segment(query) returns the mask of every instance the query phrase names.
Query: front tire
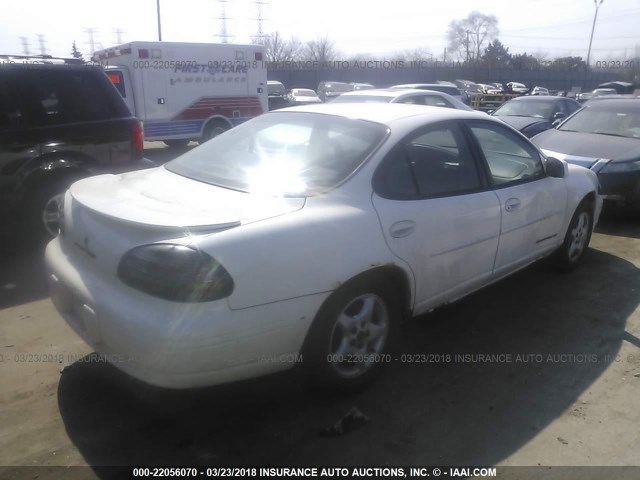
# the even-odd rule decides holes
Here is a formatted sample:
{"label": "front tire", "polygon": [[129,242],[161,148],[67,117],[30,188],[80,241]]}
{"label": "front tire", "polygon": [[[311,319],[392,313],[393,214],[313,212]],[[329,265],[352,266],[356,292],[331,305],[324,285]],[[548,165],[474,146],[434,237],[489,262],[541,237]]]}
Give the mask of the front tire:
{"label": "front tire", "polygon": [[320,310],[308,334],[303,356],[314,382],[323,387],[345,391],[357,391],[373,380],[390,360],[389,348],[392,342],[400,313],[399,304],[392,288],[387,282],[381,279],[372,279],[348,284],[333,293]]}
{"label": "front tire", "polygon": [[567,272],[576,268],[582,261],[589,245],[593,228],[593,212],[589,203],[583,201],[576,210],[571,220],[562,245],[556,253],[556,264],[561,271]]}

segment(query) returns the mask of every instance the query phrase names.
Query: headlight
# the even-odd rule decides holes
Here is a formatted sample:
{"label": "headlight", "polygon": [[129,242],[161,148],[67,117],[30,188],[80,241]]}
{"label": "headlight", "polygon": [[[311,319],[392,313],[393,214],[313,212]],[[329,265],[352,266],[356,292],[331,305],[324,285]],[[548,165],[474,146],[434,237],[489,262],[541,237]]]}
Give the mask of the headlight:
{"label": "headlight", "polygon": [[619,173],[636,171],[640,171],[640,160],[629,162],[611,162],[606,165],[601,171],[603,173]]}
{"label": "headlight", "polygon": [[203,302],[216,300],[227,297],[232,293],[234,286],[233,280],[225,268],[209,255],[201,251],[181,245],[171,244],[152,244],[134,248],[124,255],[118,267],[118,276],[128,286],[157,297],[178,302]]}

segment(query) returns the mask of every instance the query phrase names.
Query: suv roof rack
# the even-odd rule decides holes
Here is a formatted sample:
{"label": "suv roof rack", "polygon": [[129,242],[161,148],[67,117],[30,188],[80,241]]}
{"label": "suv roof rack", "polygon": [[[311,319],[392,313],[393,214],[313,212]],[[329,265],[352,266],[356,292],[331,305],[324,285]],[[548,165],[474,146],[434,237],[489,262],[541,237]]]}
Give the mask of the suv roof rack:
{"label": "suv roof rack", "polygon": [[0,54],[0,60],[9,61],[15,61],[15,63],[30,63],[61,64],[85,64],[84,60],[80,58],[75,58],[55,57],[51,55],[24,55],[4,54]]}

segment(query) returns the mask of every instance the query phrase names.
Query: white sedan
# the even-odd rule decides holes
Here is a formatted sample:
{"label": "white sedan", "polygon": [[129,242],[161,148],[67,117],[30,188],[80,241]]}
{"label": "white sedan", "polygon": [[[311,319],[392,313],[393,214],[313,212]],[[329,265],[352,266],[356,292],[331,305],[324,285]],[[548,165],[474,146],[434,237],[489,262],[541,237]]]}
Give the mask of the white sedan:
{"label": "white sedan", "polygon": [[602,206],[595,173],[543,155],[525,137],[498,120],[478,112],[399,104],[328,104],[285,109],[259,116],[153,170],[93,177],[76,182],[66,194],[61,234],[47,246],[46,260],[55,306],[76,332],[99,353],[132,376],[160,387],[185,388],[223,383],[284,370],[300,362],[316,378],[336,387],[357,388],[372,379],[384,364],[394,361],[388,349],[399,320],[458,299],[552,253],[562,269],[571,269],[581,261]]}

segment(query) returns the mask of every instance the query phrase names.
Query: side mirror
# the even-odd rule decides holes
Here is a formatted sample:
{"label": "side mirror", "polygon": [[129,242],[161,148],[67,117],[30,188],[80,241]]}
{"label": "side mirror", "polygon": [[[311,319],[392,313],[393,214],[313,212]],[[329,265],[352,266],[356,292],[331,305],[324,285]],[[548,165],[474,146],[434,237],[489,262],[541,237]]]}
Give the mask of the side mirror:
{"label": "side mirror", "polygon": [[545,170],[548,176],[555,178],[565,178],[565,166],[563,162],[553,157],[547,157],[546,166]]}
{"label": "side mirror", "polygon": [[486,113],[491,115],[495,110],[491,109],[490,110],[486,110]]}
{"label": "side mirror", "polygon": [[554,113],[553,117],[552,117],[554,120],[559,119],[561,119],[565,117],[565,116],[564,112],[557,111],[559,112]]}
{"label": "side mirror", "polygon": [[560,118],[555,120],[552,123],[552,127],[555,128],[561,124],[563,119]]}

